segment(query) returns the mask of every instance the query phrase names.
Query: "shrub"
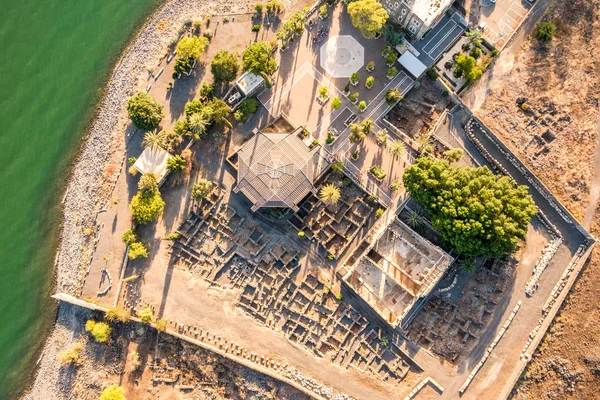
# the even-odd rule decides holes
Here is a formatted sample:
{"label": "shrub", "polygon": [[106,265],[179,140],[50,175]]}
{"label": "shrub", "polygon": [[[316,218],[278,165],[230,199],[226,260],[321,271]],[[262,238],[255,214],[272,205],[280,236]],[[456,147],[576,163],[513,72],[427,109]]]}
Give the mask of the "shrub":
{"label": "shrub", "polygon": [[145,323],[148,323],[152,321],[153,315],[152,308],[149,306],[145,306],[138,310],[137,311],[137,315],[140,320]]}
{"label": "shrub", "polygon": [[[210,29],[205,29],[204,34],[203,32],[203,37],[207,39],[210,42],[212,39],[214,34],[212,30]],[[210,19],[207,18],[207,26],[208,26]]]}
{"label": "shrub", "polygon": [[431,67],[433,68],[428,69],[426,73],[428,78],[432,80],[436,80],[437,79],[439,75],[435,67]]}
{"label": "shrub", "polygon": [[311,144],[313,147],[318,145],[319,144],[319,140],[317,139],[315,139]]}
{"label": "shrub", "polygon": [[402,182],[399,180],[394,180],[390,185],[390,189],[393,191],[399,190],[402,186]]}
{"label": "shrub", "polygon": [[350,89],[350,82],[349,83],[348,81],[344,87],[344,93],[349,93]]}
{"label": "shrub", "polygon": [[125,400],[125,391],[122,387],[115,385],[111,385],[102,391],[99,400]]}
{"label": "shrub", "polygon": [[133,165],[137,160],[137,158],[135,157],[129,157],[128,159],[128,163],[131,165]]}
{"label": "shrub", "polygon": [[328,144],[332,144],[335,140],[335,138],[330,130],[327,131],[326,142]]}
{"label": "shrub", "polygon": [[178,232],[174,232],[174,233],[169,234],[164,237],[163,236],[163,240],[169,240],[174,241],[179,240],[181,236]]}
{"label": "shrub", "polygon": [[264,4],[260,2],[257,2],[254,6],[255,13],[259,15],[262,14],[264,6]]}
{"label": "shrub", "polygon": [[491,53],[491,56],[494,57],[499,53],[499,50],[495,49],[493,49]]}
{"label": "shrub", "polygon": [[[212,60],[210,68],[216,82],[230,82],[235,79],[239,70],[239,65],[237,53],[224,50],[220,50]],[[258,26],[257,32],[261,27],[255,24],[252,29],[255,32],[254,27]],[[214,90],[214,89],[209,93],[211,98]],[[207,98],[209,96],[201,96]]]}
{"label": "shrub", "polygon": [[108,323],[104,322],[98,322],[93,320],[89,320],[86,322],[85,329],[86,331],[91,333],[97,343],[104,343],[108,341],[112,332],[112,329]]}
{"label": "shrub", "polygon": [[369,172],[375,176],[378,180],[382,180],[385,178],[387,174],[383,171],[382,167],[378,165],[373,165],[369,170]]}
{"label": "shrub", "polygon": [[140,242],[134,242],[129,246],[129,250],[128,255],[129,260],[133,260],[139,258],[147,258],[148,256],[148,251],[147,246]]}
{"label": "shrub", "polygon": [[171,75],[175,79],[177,78],[179,74],[187,73],[192,69],[193,61],[190,59],[178,58],[175,63],[174,68],[175,74]]}
{"label": "shrub", "polygon": [[199,201],[204,198],[211,192],[213,184],[212,182],[205,179],[199,179],[198,183],[193,185],[192,188],[192,196],[195,200]]}
{"label": "shrub", "polygon": [[384,128],[376,133],[376,140],[379,145],[385,145],[387,142],[389,138],[389,136],[386,130]]}
{"label": "shrub", "polygon": [[351,143],[355,144],[360,142],[365,139],[366,135],[366,134],[361,127],[357,124],[351,124],[350,127],[350,132],[351,132],[348,138]]}
{"label": "shrub", "polygon": [[139,369],[141,367],[142,363],[142,362],[139,354],[140,353],[134,350],[128,355],[129,361],[129,371],[135,371]]}
{"label": "shrub", "polygon": [[401,100],[403,98],[399,89],[398,88],[394,88],[388,90],[385,97],[388,104],[392,104],[397,102]]}
{"label": "shrub", "polygon": [[122,238],[123,242],[127,245],[131,245],[133,243],[138,241],[138,239],[136,233],[131,229],[129,229],[122,234]]}
{"label": "shrub", "polygon": [[165,204],[158,190],[154,194],[145,196],[142,192],[138,192],[132,199],[130,205],[130,209],[133,218],[136,223],[143,224],[148,223],[155,220],[163,214]]}
{"label": "shrub", "polygon": [[257,24],[254,24],[251,29],[253,33],[254,32],[259,32],[261,28],[261,26]]}
{"label": "shrub", "polygon": [[326,204],[332,205],[337,203],[340,200],[341,196],[340,190],[332,184],[327,184],[321,188],[320,193],[320,199]]}
{"label": "shrub", "polygon": [[359,94],[358,92],[354,92],[349,95],[349,97],[348,97],[351,102],[354,103],[358,100],[359,96]]}
{"label": "shrub", "polygon": [[443,154],[444,158],[450,162],[450,163],[459,161],[460,159],[463,155],[463,150],[459,148],[456,148],[445,151]]}
{"label": "shrub", "polygon": [[375,62],[373,61],[369,61],[366,66],[366,69],[369,70],[374,70],[375,66]]}
{"label": "shrub", "polygon": [[360,78],[359,73],[357,72],[355,72],[351,74],[350,81],[353,84],[357,84]]}
{"label": "shrub", "polygon": [[322,99],[323,99],[327,98],[328,94],[328,92],[327,87],[323,86],[319,89],[319,94]]}
{"label": "shrub", "polygon": [[303,231],[299,231],[297,234],[297,236],[303,238],[301,237],[305,237],[305,232]]}
{"label": "shrub", "polygon": [[167,320],[165,319],[158,319],[155,324],[156,328],[159,332],[163,332],[166,331],[167,325]]}
{"label": "shrub", "polygon": [[333,99],[331,105],[332,109],[337,110],[341,105],[341,99],[338,97],[337,97]]}
{"label": "shrub", "polygon": [[83,347],[82,343],[76,342],[70,348],[65,350],[58,354],[58,360],[64,365],[75,365],[79,363],[80,359],[80,354]]}
{"label": "shrub", "polygon": [[328,15],[327,10],[327,5],[323,4],[319,9],[319,11],[321,18],[325,19],[327,16]]}
{"label": "shrub", "polygon": [[144,173],[141,177],[138,183],[138,188],[140,192],[144,195],[148,195],[148,196],[152,195],[158,191],[158,183],[156,177],[153,173]]}
{"label": "shrub", "polygon": [[552,40],[556,30],[556,26],[551,22],[543,22],[538,25],[537,32],[537,36],[538,40],[544,41],[548,41]]}
{"label": "shrub", "polygon": [[163,108],[150,94],[143,92],[139,92],[128,100],[127,110],[130,118],[135,126],[141,129],[148,130],[155,129],[163,118]]}
{"label": "shrub", "polygon": [[365,86],[369,89],[371,89],[373,87],[374,83],[375,80],[373,76],[369,76],[366,80],[365,82]]}
{"label": "shrub", "polygon": [[393,66],[386,70],[386,75],[388,78],[392,78],[396,76],[398,72],[396,67]]}
{"label": "shrub", "polygon": [[179,172],[185,170],[187,164],[185,159],[178,155],[174,155],[176,156],[169,157],[166,164],[168,170],[172,172]]}
{"label": "shrub", "polygon": [[386,64],[391,67],[392,66],[393,66],[397,59],[398,58],[396,53],[394,49],[386,58]]}
{"label": "shrub", "polygon": [[114,321],[124,322],[128,321],[129,317],[129,313],[125,310],[121,308],[117,307],[110,307],[112,308],[108,309],[105,315],[105,320],[109,321],[110,322],[116,322]]}
{"label": "shrub", "polygon": [[385,209],[379,208],[378,208],[375,213],[375,218],[379,219],[380,218],[382,217],[385,211],[383,210]]}
{"label": "shrub", "polygon": [[192,26],[193,26],[193,30],[194,34],[198,35],[201,31],[201,26],[202,24],[200,20],[194,20]]}
{"label": "shrub", "polygon": [[122,279],[121,281],[124,283],[130,282],[139,278],[139,277],[140,276],[135,274],[128,277]]}
{"label": "shrub", "polygon": [[278,0],[270,0],[270,1],[266,3],[266,6],[267,12],[274,13],[279,13],[282,11],[283,7],[282,3]]}
{"label": "shrub", "polygon": [[357,107],[358,107],[359,111],[361,111],[361,112],[365,110],[367,106],[366,102],[363,100],[361,101],[360,101]]}
{"label": "shrub", "polygon": [[400,31],[397,31],[395,25],[388,21],[384,27],[384,35],[385,39],[390,45],[395,47],[401,44],[404,40],[404,33]]}
{"label": "shrub", "polygon": [[482,52],[481,48],[477,47],[475,47],[471,50],[470,54],[473,58],[477,59],[482,56]]}
{"label": "shrub", "polygon": [[356,161],[358,159],[359,155],[359,149],[355,149],[357,150],[354,150],[351,154],[352,159]]}

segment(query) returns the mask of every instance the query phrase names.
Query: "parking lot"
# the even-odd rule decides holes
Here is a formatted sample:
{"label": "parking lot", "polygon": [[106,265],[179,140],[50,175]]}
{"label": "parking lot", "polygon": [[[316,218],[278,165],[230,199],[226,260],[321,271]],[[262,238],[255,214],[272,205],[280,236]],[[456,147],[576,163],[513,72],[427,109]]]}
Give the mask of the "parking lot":
{"label": "parking lot", "polygon": [[486,7],[481,7],[479,18],[475,21],[472,19],[474,26],[485,22],[485,27],[483,30],[483,35],[486,40],[497,48],[502,49],[508,40],[528,13],[532,6],[527,0],[497,0],[497,3],[491,3]]}

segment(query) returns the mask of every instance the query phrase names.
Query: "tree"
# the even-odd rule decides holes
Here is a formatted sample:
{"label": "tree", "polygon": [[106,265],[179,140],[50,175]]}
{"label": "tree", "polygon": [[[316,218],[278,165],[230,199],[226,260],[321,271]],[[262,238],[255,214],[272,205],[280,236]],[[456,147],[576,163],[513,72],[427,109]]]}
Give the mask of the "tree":
{"label": "tree", "polygon": [[476,60],[474,57],[463,54],[459,54],[456,59],[455,75],[459,77],[464,76],[467,82],[467,83],[471,83],[480,78],[482,74],[482,70],[476,66]]}
{"label": "tree", "polygon": [[357,107],[360,112],[362,112],[366,109],[367,105],[366,101],[362,100],[362,102],[361,100],[357,106]]}
{"label": "tree", "polygon": [[214,86],[206,82],[203,82],[199,90],[199,95],[202,100],[209,100],[213,98],[214,94]]}
{"label": "tree", "polygon": [[320,193],[320,197],[322,201],[326,204],[331,205],[336,204],[340,200],[341,196],[340,191],[337,187],[332,184],[327,184],[321,189]]}
{"label": "tree", "polygon": [[548,22],[543,22],[538,25],[537,32],[537,38],[542,41],[548,41],[552,40],[556,30],[556,26],[551,22],[547,21]]}
{"label": "tree", "polygon": [[185,37],[180,40],[177,45],[176,50],[177,55],[181,58],[189,60],[198,60],[208,44],[209,44],[209,40],[205,37],[200,37],[195,36],[191,37]]}
{"label": "tree", "polygon": [[259,75],[271,75],[277,68],[277,64],[272,55],[272,47],[267,41],[259,41],[248,46],[242,53],[242,60],[243,70]]}
{"label": "tree", "polygon": [[231,110],[227,104],[223,100],[216,98],[214,98],[207,103],[206,107],[210,109],[212,116],[212,120],[215,124],[219,124],[227,126],[231,129],[232,125],[228,118]]}
{"label": "tree", "polygon": [[446,160],[451,163],[456,162],[460,160],[464,153],[462,149],[458,148],[453,148],[455,149],[451,149],[444,152],[443,155]]}
{"label": "tree", "polygon": [[156,101],[152,96],[147,93],[140,91],[129,99],[127,108],[129,116],[135,126],[141,129],[147,130],[151,130],[157,127],[163,117],[163,106]]}
{"label": "tree", "polygon": [[112,329],[108,323],[104,322],[100,322],[92,320],[88,320],[86,323],[85,328],[86,331],[91,333],[97,343],[104,343],[108,341],[112,332]]}
{"label": "tree", "polygon": [[138,185],[138,189],[140,193],[145,196],[151,196],[158,191],[158,184],[155,174],[151,173],[146,173],[141,176]]}
{"label": "tree", "polygon": [[189,117],[188,122],[188,126],[190,131],[193,135],[196,140],[204,136],[206,133],[211,122],[207,115],[203,112],[200,112],[193,114]]}
{"label": "tree", "polygon": [[395,47],[403,43],[405,34],[397,30],[395,25],[388,21],[384,27],[384,35],[385,39],[391,46]]}
{"label": "tree", "polygon": [[160,149],[165,149],[168,145],[167,134],[164,130],[159,132],[157,131],[147,131],[144,135],[143,142],[142,140],[142,145],[144,148],[148,148],[153,151],[156,151]]}
{"label": "tree", "polygon": [[327,87],[323,86],[319,89],[319,94],[322,99],[324,99],[328,97],[328,92]]}
{"label": "tree", "polygon": [[399,89],[397,88],[392,88],[394,89],[389,89],[386,93],[385,99],[388,104],[393,104],[399,101],[403,98]]}
{"label": "tree", "polygon": [[352,21],[353,26],[359,29],[363,36],[368,39],[372,39],[379,33],[380,33],[389,16],[387,12],[377,0],[359,0],[349,4],[347,9]]}
{"label": "tree", "polygon": [[142,192],[138,192],[132,199],[130,205],[130,209],[134,222],[141,224],[145,224],[155,220],[163,213],[165,204],[158,190],[153,195],[145,196]]}
{"label": "tree", "polygon": [[390,153],[394,156],[400,158],[404,157],[407,153],[407,150],[405,144],[400,140],[396,140],[392,142],[391,143],[389,147]]}
{"label": "tree", "polygon": [[212,182],[205,179],[199,179],[197,184],[192,185],[192,196],[195,200],[199,201],[204,198],[211,192],[213,184]]}
{"label": "tree", "polygon": [[466,256],[483,256],[489,258],[496,258],[515,251],[518,240],[525,238],[529,221],[537,210],[526,186],[517,186],[511,177],[495,175],[486,167],[475,168],[467,167],[454,168],[445,160],[435,160],[429,157],[421,157],[410,167],[405,170],[403,177],[404,184],[413,199],[424,205],[433,226],[441,235],[444,241],[453,246],[457,252]]}
{"label": "tree", "polygon": [[127,322],[129,318],[129,313],[125,310],[121,308],[115,306],[108,309],[105,315],[105,320],[112,322],[118,321],[121,322]]}
{"label": "tree", "polygon": [[125,395],[125,390],[121,387],[116,385],[112,385],[104,389],[101,394],[99,400],[126,400]]}
{"label": "tree", "polygon": [[341,105],[341,99],[338,97],[336,97],[332,100],[331,105],[331,106],[333,110],[337,110]]}
{"label": "tree", "polygon": [[163,332],[166,331],[167,325],[167,320],[165,319],[160,319],[156,321],[155,326],[156,324],[156,328],[159,332]]}
{"label": "tree", "polygon": [[152,308],[149,306],[145,306],[138,310],[137,311],[137,315],[140,320],[145,323],[148,323],[152,321],[153,315]]}
{"label": "tree", "polygon": [[408,213],[410,214],[407,216],[407,221],[408,225],[415,229],[422,225],[423,221],[421,215],[416,211],[412,210]]}
{"label": "tree", "polygon": [[366,135],[361,128],[360,125],[354,123],[350,125],[350,129],[351,133],[348,138],[350,142],[354,144],[358,143],[362,141],[366,138]]}
{"label": "tree", "polygon": [[332,169],[333,172],[337,174],[342,174],[343,172],[343,163],[338,161],[339,162],[336,162],[331,165]]}
{"label": "tree", "polygon": [[210,67],[213,75],[216,82],[229,82],[233,81],[236,77],[239,69],[238,57],[237,53],[226,51],[228,50],[220,50],[214,57]]}
{"label": "tree", "polygon": [[373,87],[375,79],[373,76],[368,76],[365,82],[365,86],[369,89],[371,89]]}
{"label": "tree", "polygon": [[481,44],[482,35],[481,31],[478,29],[474,28],[467,31],[466,36],[470,43],[472,44],[477,43]]}
{"label": "tree", "polygon": [[463,272],[469,273],[470,274],[476,271],[476,266],[475,259],[473,258],[468,258],[461,260],[459,263],[459,269]]}
{"label": "tree", "polygon": [[129,260],[133,260],[139,258],[147,258],[148,256],[148,251],[147,246],[140,242],[135,242],[130,245],[128,254],[128,258]]}
{"label": "tree", "polygon": [[185,170],[186,166],[186,160],[184,160],[181,156],[177,155],[170,157],[167,160],[167,169],[172,172],[179,172]]}
{"label": "tree", "polygon": [[75,342],[71,348],[65,350],[58,354],[58,360],[64,365],[75,365],[79,363],[80,359],[80,355],[83,345],[79,342]]}

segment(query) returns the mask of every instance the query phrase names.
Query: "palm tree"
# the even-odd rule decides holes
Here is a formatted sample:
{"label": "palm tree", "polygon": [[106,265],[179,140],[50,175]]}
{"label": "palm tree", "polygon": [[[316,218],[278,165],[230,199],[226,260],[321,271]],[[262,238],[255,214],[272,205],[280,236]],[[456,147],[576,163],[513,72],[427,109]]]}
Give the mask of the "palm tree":
{"label": "palm tree", "polygon": [[150,150],[155,151],[159,149],[165,149],[168,147],[167,132],[163,130],[159,132],[157,131],[148,131],[145,133],[142,145],[145,148],[150,148]]}
{"label": "palm tree", "polygon": [[396,140],[391,142],[389,146],[390,152],[393,156],[400,158],[404,157],[406,155],[407,151],[405,144],[400,140]]}
{"label": "palm tree", "polygon": [[466,37],[469,39],[470,43],[479,42],[481,41],[482,35],[480,30],[478,29],[471,29],[466,33]]}
{"label": "palm tree", "polygon": [[471,273],[475,272],[476,267],[475,260],[474,258],[467,258],[469,259],[464,259],[459,262],[459,269],[464,272],[471,274]]}
{"label": "palm tree", "polygon": [[189,117],[189,126],[190,130],[194,135],[194,136],[198,138],[202,136],[207,132],[210,121],[205,114],[201,113],[195,113]]}
{"label": "palm tree", "polygon": [[419,227],[422,223],[423,222],[421,216],[417,211],[411,210],[408,215],[407,220],[408,225],[412,227],[414,229]]}
{"label": "palm tree", "polygon": [[341,196],[340,191],[337,187],[332,184],[328,184],[323,187],[320,192],[320,197],[322,201],[326,204],[331,205],[336,204],[340,200]]}

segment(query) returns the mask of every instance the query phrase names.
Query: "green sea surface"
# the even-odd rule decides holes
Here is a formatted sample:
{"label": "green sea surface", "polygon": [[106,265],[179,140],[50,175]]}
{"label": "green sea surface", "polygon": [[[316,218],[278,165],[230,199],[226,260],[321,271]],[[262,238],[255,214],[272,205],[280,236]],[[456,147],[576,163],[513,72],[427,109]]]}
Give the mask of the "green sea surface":
{"label": "green sea surface", "polygon": [[53,290],[54,258],[59,231],[61,197],[71,163],[90,122],[103,85],[125,44],[161,0],[0,0],[0,329],[0,399],[12,399],[31,382],[35,364],[56,315],[54,302],[49,298]]}

